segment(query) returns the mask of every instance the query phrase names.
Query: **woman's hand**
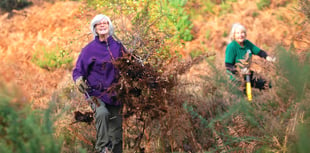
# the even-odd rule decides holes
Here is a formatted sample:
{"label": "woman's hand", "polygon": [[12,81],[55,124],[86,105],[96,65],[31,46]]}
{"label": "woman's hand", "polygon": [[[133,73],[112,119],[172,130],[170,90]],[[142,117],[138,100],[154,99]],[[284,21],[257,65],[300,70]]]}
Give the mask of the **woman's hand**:
{"label": "woman's hand", "polygon": [[239,71],[241,71],[241,74],[245,75],[250,74],[250,70],[249,69],[245,67],[246,68],[243,68]]}
{"label": "woman's hand", "polygon": [[276,61],[276,57],[267,56],[266,59],[268,62],[275,62]]}
{"label": "woman's hand", "polygon": [[81,93],[85,93],[89,87],[86,82],[86,81],[83,76],[81,76],[77,78],[75,83],[78,89]]}

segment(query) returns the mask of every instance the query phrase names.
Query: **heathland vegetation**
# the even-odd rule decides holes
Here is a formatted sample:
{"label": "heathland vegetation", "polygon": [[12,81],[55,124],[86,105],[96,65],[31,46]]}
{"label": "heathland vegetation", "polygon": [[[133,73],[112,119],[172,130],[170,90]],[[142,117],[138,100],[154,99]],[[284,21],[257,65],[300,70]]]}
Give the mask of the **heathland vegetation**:
{"label": "heathland vegetation", "polygon": [[[53,153],[94,152],[95,132],[94,124],[91,119],[75,123],[74,112],[89,112],[90,108],[76,88],[71,78],[71,70],[82,47],[92,39],[89,29],[89,21],[94,15],[101,13],[110,16],[115,26],[116,35],[134,56],[127,56],[113,63],[121,69],[121,80],[114,87],[118,92],[118,98],[124,102],[123,113],[123,145],[125,153],[138,152],[154,153],[181,152],[295,152],[306,153],[310,148],[308,144],[310,140],[309,82],[310,74],[310,43],[309,39],[310,5],[309,0],[281,0],[277,1],[265,0],[162,0],[155,1],[149,0],[142,1],[128,0],[113,1],[108,0],[5,0],[0,2],[0,54],[2,67],[0,81],[0,153],[42,153]],[[254,58],[252,68],[259,75],[265,76],[271,83],[273,87],[262,91],[253,88],[253,101],[249,102],[243,92],[244,87],[231,82],[225,73],[224,58],[230,27],[234,22],[240,22],[247,27],[250,40],[277,58],[274,64],[265,64],[262,59]]]}

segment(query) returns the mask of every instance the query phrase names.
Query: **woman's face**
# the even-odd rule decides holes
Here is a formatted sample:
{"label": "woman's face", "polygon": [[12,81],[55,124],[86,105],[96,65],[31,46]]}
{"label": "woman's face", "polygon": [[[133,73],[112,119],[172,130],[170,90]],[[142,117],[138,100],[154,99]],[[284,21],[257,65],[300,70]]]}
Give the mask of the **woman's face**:
{"label": "woman's face", "polygon": [[240,28],[237,28],[235,31],[234,36],[235,40],[239,43],[241,43],[246,39],[246,35],[245,31]]}
{"label": "woman's face", "polygon": [[96,33],[99,35],[105,35],[109,33],[109,23],[106,19],[102,19],[100,22],[95,25]]}

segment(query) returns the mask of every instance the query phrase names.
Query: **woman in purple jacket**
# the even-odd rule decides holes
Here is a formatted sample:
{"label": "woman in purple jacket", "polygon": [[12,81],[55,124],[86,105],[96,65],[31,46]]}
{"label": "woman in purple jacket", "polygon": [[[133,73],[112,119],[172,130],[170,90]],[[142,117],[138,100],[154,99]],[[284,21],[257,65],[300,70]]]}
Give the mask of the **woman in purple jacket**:
{"label": "woman in purple jacket", "polygon": [[95,111],[95,122],[97,134],[96,137],[97,139],[95,149],[102,153],[111,151],[114,153],[118,153],[122,152],[122,127],[121,102],[117,101],[114,94],[108,91],[112,84],[117,82],[119,72],[113,64],[112,62],[123,55],[124,48],[122,44],[113,38],[114,32],[113,26],[111,20],[106,15],[99,14],[92,19],[90,27],[95,39],[92,41],[83,48],[79,56],[74,69],[73,70],[73,78],[79,90],[86,95],[87,99],[91,104],[91,108]]}

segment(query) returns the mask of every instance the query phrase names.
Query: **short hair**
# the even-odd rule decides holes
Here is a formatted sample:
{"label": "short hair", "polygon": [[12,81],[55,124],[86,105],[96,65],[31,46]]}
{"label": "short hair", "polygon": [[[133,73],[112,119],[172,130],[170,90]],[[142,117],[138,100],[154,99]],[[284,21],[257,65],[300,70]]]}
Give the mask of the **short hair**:
{"label": "short hair", "polygon": [[101,20],[106,19],[108,21],[109,25],[109,35],[113,35],[114,33],[114,28],[112,23],[109,17],[105,15],[101,14],[99,14],[95,16],[92,20],[90,26],[91,31],[94,37],[98,35],[96,32],[95,27],[95,25],[99,23]]}
{"label": "short hair", "polygon": [[247,34],[246,29],[244,26],[239,23],[234,23],[232,26],[229,36],[230,41],[232,41],[236,38],[234,38],[234,34],[237,28],[238,29],[242,29],[245,33],[246,34]]}

